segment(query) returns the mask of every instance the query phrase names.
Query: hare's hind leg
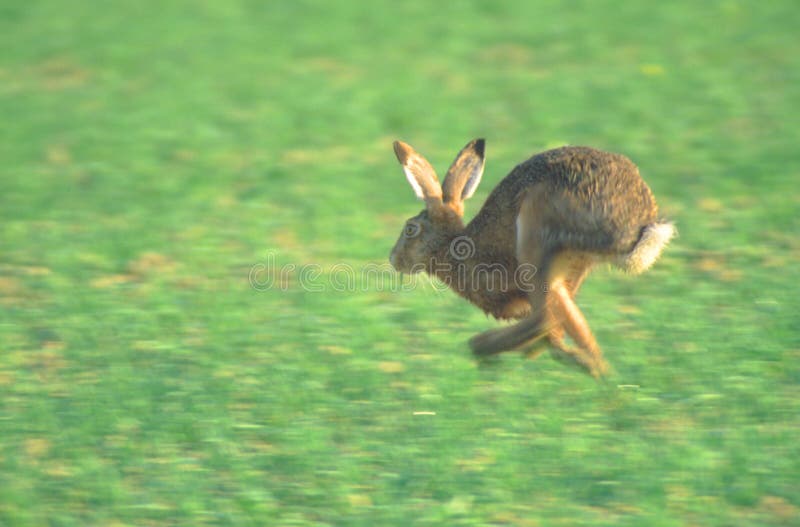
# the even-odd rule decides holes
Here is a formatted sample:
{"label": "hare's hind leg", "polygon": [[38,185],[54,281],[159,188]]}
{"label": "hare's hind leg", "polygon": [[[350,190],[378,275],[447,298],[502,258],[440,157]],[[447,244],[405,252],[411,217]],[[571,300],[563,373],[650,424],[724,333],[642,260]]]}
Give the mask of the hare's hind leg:
{"label": "hare's hind leg", "polygon": [[[605,372],[607,367],[594,337],[583,315],[573,300],[580,286],[594,264],[594,258],[588,253],[566,251],[559,254],[555,259],[549,281],[548,310],[555,324],[549,335],[549,340],[553,348],[552,355],[558,360],[576,364],[594,376],[598,376]],[[565,333],[571,338],[577,347],[569,347],[563,338]]]}
{"label": "hare's hind leg", "polygon": [[568,347],[563,339],[563,332],[550,340],[554,347],[553,356],[558,360],[576,364],[595,377],[604,375],[608,368],[594,337],[583,315],[573,300],[567,285],[562,281],[557,281],[551,284],[549,303],[549,307],[562,327],[575,343],[577,347]]}
{"label": "hare's hind leg", "polygon": [[530,314],[514,325],[484,332],[470,339],[469,344],[475,354],[487,355],[515,349],[532,343],[548,335],[552,327],[553,317],[549,316],[547,305],[547,281],[552,252],[543,240],[544,225],[543,210],[544,196],[542,187],[534,187],[526,192],[521,201],[521,205],[516,224],[516,256],[522,271],[525,265],[530,272],[515,272],[515,286],[527,292],[531,308]]}
{"label": "hare's hind leg", "polygon": [[[560,270],[565,274],[564,283],[570,296],[574,299],[583,281],[591,270],[594,264],[594,259],[587,255],[571,254],[560,256],[554,266],[554,271]],[[546,325],[550,328],[547,339],[551,347],[567,352],[569,348],[564,340],[566,332],[563,323],[563,309],[560,309],[561,304],[555,295],[550,295],[547,301],[547,321]],[[540,346],[533,352],[528,352],[532,358],[544,351],[544,347]],[[550,283],[554,282],[551,276]]]}
{"label": "hare's hind leg", "polygon": [[548,334],[547,328],[542,328],[542,318],[529,316],[517,323],[511,326],[486,331],[471,338],[469,344],[474,354],[481,356],[486,356],[517,349],[523,346],[532,344]]}

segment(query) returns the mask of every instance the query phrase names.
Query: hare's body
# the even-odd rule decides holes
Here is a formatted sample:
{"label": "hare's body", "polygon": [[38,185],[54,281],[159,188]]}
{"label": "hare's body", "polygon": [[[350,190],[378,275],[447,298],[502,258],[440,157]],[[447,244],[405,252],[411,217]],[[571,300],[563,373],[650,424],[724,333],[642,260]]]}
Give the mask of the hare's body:
{"label": "hare's body", "polygon": [[[655,221],[657,212],[653,196],[640,177],[634,164],[623,156],[583,147],[564,147],[539,154],[519,165],[492,191],[481,210],[465,228],[463,236],[484,242],[476,247],[475,263],[499,263],[512,272],[518,267],[518,249],[520,242],[529,241],[545,254],[571,253],[571,266],[580,261],[587,265],[600,260],[614,261],[614,256],[629,254],[645,228]],[[476,305],[498,318],[519,318],[519,310],[506,308],[509,302],[515,307],[520,297],[527,301],[528,293],[518,289],[505,295],[473,295]],[[485,301],[497,299],[498,305]]]}
{"label": "hare's body", "polygon": [[[465,227],[461,221],[463,199],[469,198],[480,180],[483,166],[483,141],[469,143],[455,160],[441,189],[429,164],[406,144],[396,143],[395,149],[413,187],[427,203],[426,210],[410,221],[392,253],[391,261],[399,271],[425,271],[440,278],[462,296],[497,318],[522,319],[518,324],[480,334],[469,342],[476,353],[487,354],[517,348],[547,335],[559,358],[569,359],[597,376],[605,370],[605,363],[585,320],[573,300],[581,283],[596,262],[608,262],[634,274],[643,271],[653,263],[674,233],[671,224],[658,222],[656,201],[633,163],[625,157],[584,147],[564,147],[539,154],[519,165],[492,191],[479,213]],[[563,339],[566,332],[578,347],[568,348]]]}

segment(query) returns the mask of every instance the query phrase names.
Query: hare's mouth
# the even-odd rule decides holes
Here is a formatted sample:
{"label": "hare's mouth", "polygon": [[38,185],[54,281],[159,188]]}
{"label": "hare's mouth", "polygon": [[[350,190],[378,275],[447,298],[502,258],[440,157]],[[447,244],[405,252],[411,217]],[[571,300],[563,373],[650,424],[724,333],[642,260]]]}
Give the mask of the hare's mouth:
{"label": "hare's mouth", "polygon": [[393,256],[390,259],[390,263],[395,270],[401,274],[414,274],[402,261],[398,261],[398,259]]}
{"label": "hare's mouth", "polygon": [[424,266],[420,265],[410,265],[407,259],[400,258],[397,254],[392,253],[389,258],[390,263],[394,269],[396,271],[402,275],[405,274],[413,275],[418,273],[424,270]]}

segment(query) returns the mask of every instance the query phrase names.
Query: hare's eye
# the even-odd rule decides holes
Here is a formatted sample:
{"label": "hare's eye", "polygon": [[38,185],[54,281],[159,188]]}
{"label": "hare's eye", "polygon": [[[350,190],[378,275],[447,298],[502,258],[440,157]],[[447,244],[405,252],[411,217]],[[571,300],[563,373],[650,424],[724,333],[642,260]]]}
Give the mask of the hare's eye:
{"label": "hare's eye", "polygon": [[403,233],[406,238],[411,238],[416,237],[419,233],[421,229],[419,225],[415,223],[410,223],[405,226]]}

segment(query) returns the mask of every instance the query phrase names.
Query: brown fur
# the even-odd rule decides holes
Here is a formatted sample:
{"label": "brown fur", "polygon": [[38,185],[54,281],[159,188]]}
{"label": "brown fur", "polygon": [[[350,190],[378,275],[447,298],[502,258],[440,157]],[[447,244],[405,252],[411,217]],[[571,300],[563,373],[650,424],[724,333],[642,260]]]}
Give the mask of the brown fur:
{"label": "brown fur", "polygon": [[[626,157],[585,147],[564,147],[538,154],[513,169],[492,191],[479,213],[465,226],[462,220],[464,199],[472,195],[483,173],[484,140],[474,140],[461,150],[451,166],[441,187],[429,163],[405,143],[395,142],[396,154],[419,198],[426,200],[426,209],[409,220],[389,260],[399,271],[412,272],[425,271],[448,284],[453,290],[494,317],[521,320],[516,324],[488,331],[472,338],[469,343],[476,354],[485,355],[530,345],[547,336],[555,357],[576,364],[595,376],[606,372],[606,364],[586,321],[573,300],[581,284],[596,262],[609,262],[630,272],[641,272],[650,266],[675,232],[671,224],[658,222],[655,198],[640,176],[637,167]],[[522,285],[516,278],[523,264],[537,273]],[[569,335],[576,347],[568,347],[563,336]],[[503,282],[500,271],[507,273]]]}

